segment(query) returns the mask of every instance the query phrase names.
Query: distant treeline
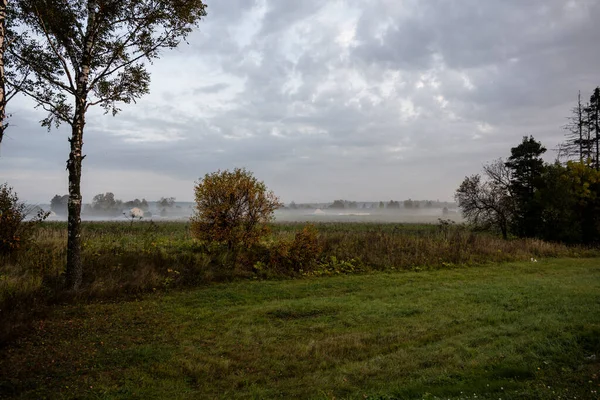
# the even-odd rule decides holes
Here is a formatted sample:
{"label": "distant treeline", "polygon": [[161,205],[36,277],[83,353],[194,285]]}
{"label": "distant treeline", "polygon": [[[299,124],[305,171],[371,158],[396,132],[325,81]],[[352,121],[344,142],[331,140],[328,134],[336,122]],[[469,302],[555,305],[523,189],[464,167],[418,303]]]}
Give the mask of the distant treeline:
{"label": "distant treeline", "polygon": [[391,201],[367,202],[363,202],[339,199],[334,201],[331,203],[296,203],[293,201],[283,208],[292,210],[299,209],[315,209],[319,208],[332,209],[367,209],[376,210],[389,209],[393,210],[404,209],[412,209],[429,208],[448,209],[457,207],[456,203],[427,200],[415,200],[409,199],[401,201],[389,200]]}
{"label": "distant treeline", "polygon": [[[170,212],[168,211],[182,208],[176,205],[174,197],[162,197],[156,202],[148,202],[145,198],[127,201],[117,200],[112,192],[108,192],[103,194],[98,194],[94,196],[92,202],[83,206],[83,214],[87,215],[115,217],[124,214],[129,217],[152,217],[152,212],[159,213],[164,216]],[[50,202],[51,211],[58,215],[63,216],[67,216],[68,195],[55,195]]]}

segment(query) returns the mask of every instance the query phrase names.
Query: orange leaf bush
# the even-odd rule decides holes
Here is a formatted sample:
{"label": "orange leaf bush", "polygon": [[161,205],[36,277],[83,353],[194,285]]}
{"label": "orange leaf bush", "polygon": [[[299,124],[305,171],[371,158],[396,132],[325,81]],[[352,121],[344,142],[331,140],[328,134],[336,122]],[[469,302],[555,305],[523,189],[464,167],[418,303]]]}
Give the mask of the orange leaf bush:
{"label": "orange leaf bush", "polygon": [[292,241],[280,241],[273,246],[270,251],[269,267],[285,274],[304,272],[313,270],[317,265],[319,259],[322,255],[322,247],[319,241],[317,228],[311,224],[307,224],[297,233]]}
{"label": "orange leaf bush", "polygon": [[194,237],[205,241],[225,243],[231,251],[241,246],[250,247],[256,244],[269,233],[268,223],[273,220],[273,214],[275,210],[283,205],[272,191],[268,191],[265,184],[254,177],[252,173],[244,169],[237,168],[232,171],[219,171],[209,174],[196,183],[195,190],[196,209],[191,219],[191,232]]}

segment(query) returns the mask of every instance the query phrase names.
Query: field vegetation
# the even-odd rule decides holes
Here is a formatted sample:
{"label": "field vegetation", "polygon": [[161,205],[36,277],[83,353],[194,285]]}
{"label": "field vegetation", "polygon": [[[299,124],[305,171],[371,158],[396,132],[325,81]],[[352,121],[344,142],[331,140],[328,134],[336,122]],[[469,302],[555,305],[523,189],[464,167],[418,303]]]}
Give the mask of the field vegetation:
{"label": "field vegetation", "polygon": [[83,224],[83,246],[82,257],[85,267],[81,290],[75,293],[65,292],[63,288],[66,254],[67,230],[66,223],[52,222],[37,230],[30,244],[17,252],[0,256],[0,315],[1,339],[5,340],[18,333],[47,305],[58,302],[120,296],[243,279],[277,279],[297,277],[365,273],[380,271],[447,269],[462,265],[478,265],[552,257],[580,257],[597,255],[597,250],[549,243],[534,239],[518,239],[506,241],[490,234],[473,232],[463,227],[443,221],[437,225],[334,223],[308,225],[297,223],[269,225],[271,233],[256,245],[232,251],[228,246],[194,239],[187,223],[121,222],[91,222]]}
{"label": "field vegetation", "polygon": [[[539,259],[537,263],[525,262],[402,273],[379,273],[333,277],[268,281],[242,281],[210,285],[201,289],[160,292],[124,301],[103,300],[57,306],[52,314],[38,321],[31,332],[0,352],[0,396],[19,398],[142,399],[244,398],[383,399],[595,399],[600,388],[598,377],[600,346],[600,270],[596,259]],[[175,237],[183,231],[177,226],[165,226]],[[366,232],[366,227],[355,227],[351,237]]]}
{"label": "field vegetation", "polygon": [[[73,290],[68,278],[69,236],[67,223],[17,220],[16,229],[0,231],[5,241],[20,244],[0,251],[0,345],[0,396],[20,398],[343,398],[391,399],[452,397],[458,398],[583,398],[596,395],[599,321],[598,269],[595,265],[596,248],[552,243],[532,238],[506,238],[441,219],[435,224],[329,223],[272,223],[272,210],[279,205],[276,196],[262,197],[266,190],[243,169],[236,172],[248,185],[233,182],[202,192],[209,179],[229,176],[227,171],[209,175],[197,187],[197,212],[190,222],[91,222],[82,224],[81,259],[84,269],[77,290]],[[18,198],[6,189],[7,210],[20,209]],[[13,212],[3,212],[0,218],[12,220]]]}

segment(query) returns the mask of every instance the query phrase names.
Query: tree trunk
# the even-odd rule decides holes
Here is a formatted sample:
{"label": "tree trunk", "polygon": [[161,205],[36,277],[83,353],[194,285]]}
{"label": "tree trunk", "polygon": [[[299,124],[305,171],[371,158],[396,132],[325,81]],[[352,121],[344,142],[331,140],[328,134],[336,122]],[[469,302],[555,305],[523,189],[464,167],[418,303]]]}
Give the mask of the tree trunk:
{"label": "tree trunk", "polygon": [[578,100],[577,113],[578,121],[577,121],[579,137],[579,149],[580,163],[584,164],[582,163],[584,162],[583,149],[583,111],[581,101],[581,93],[579,90],[578,96]]}
{"label": "tree trunk", "polygon": [[6,43],[6,13],[8,0],[0,0],[0,145],[1,145],[6,125],[6,104],[5,77],[4,54]]}
{"label": "tree trunk", "polygon": [[595,138],[596,144],[596,171],[600,171],[600,159],[597,158],[600,157],[600,132],[598,132],[598,112],[596,112],[596,140]]}
{"label": "tree trunk", "polygon": [[77,109],[81,115],[75,117],[76,119],[72,129],[72,137],[69,139],[71,148],[69,159],[67,163],[69,186],[68,215],[68,235],[67,252],[66,281],[67,288],[71,290],[78,290],[82,282],[83,270],[81,255],[81,213],[82,199],[80,187],[82,162],[83,158],[82,154],[84,117],[82,111]]}
{"label": "tree trunk", "polygon": [[503,218],[500,222],[500,227],[502,236],[504,240],[507,240],[508,236],[507,234],[508,232],[508,225],[507,223]]}
{"label": "tree trunk", "polygon": [[83,270],[81,255],[81,214],[82,200],[80,183],[83,157],[86,157],[82,154],[83,138],[83,132],[85,124],[85,115],[87,108],[88,83],[92,56],[92,49],[94,40],[93,33],[96,15],[94,9],[96,2],[89,0],[88,5],[88,12],[87,31],[85,37],[85,45],[81,60],[81,68],[76,74],[77,86],[75,97],[75,110],[72,124],[72,136],[70,140],[71,150],[67,166],[69,177],[68,226],[67,265],[66,275],[67,279],[67,289],[78,290],[82,282]]}
{"label": "tree trunk", "polygon": [[596,132],[596,170],[600,172],[600,158],[599,160],[600,154],[600,92],[596,88],[596,106],[594,112],[594,128]]}

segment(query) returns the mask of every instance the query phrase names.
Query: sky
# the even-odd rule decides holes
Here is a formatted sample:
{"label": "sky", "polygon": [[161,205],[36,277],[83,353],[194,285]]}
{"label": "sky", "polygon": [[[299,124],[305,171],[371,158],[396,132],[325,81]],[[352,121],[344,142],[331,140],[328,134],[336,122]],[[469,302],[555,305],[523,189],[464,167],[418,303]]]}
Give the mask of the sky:
{"label": "sky", "polygon": [[[194,182],[210,172],[244,166],[285,202],[325,202],[337,199],[372,201],[413,198],[449,201],[465,176],[480,172],[483,163],[507,156],[525,135],[532,135],[550,150],[563,141],[563,129],[580,89],[585,100],[600,83],[600,0],[356,0],[334,1],[310,0],[207,0],[207,16],[185,42],[148,66],[152,76],[150,93],[114,117],[94,108],[89,112],[84,134],[84,162],[82,184],[84,203],[100,192],[113,192],[118,199],[175,197],[180,201],[193,201]],[[68,126],[48,131],[38,123],[46,115],[27,99],[17,98],[7,105],[12,116],[0,154],[0,182],[8,182],[24,201],[47,204],[55,194],[67,194]],[[547,159],[551,162],[557,154],[548,150]]]}

